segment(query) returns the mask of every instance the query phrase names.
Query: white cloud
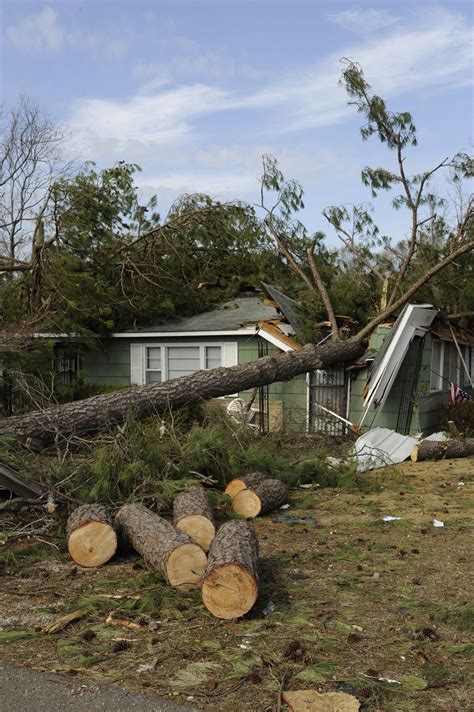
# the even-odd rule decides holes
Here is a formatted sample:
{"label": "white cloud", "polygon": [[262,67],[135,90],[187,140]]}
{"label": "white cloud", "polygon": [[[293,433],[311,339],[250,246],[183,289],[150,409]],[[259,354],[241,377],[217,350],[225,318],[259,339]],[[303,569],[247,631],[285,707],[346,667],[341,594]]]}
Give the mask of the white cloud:
{"label": "white cloud", "polygon": [[281,113],[279,131],[291,131],[335,124],[349,114],[346,95],[338,85],[341,69],[339,58],[343,55],[357,60],[363,68],[368,80],[379,94],[393,96],[430,87],[442,87],[472,83],[471,31],[463,17],[444,11],[434,11],[430,13],[425,10],[416,23],[412,20],[410,29],[397,29],[380,39],[374,39],[341,49],[317,65],[301,71],[299,75],[293,74],[242,99],[241,105],[250,108],[263,108],[280,107]]}
{"label": "white cloud", "polygon": [[375,9],[366,9],[358,7],[327,14],[327,18],[331,21],[344,29],[360,34],[366,34],[379,31],[396,23],[398,19],[385,10]]}
{"label": "white cloud", "polygon": [[[155,77],[126,100],[87,98],[77,101],[73,107],[70,122],[85,156],[110,164],[117,160],[136,162],[143,166],[142,182],[154,186],[158,192],[201,191],[234,196],[254,190],[259,171],[261,152],[271,152],[285,160],[287,175],[315,175],[310,163],[314,163],[316,152],[293,151],[285,159],[283,133],[296,137],[301,130],[334,125],[355,114],[353,108],[348,108],[346,92],[338,84],[341,71],[340,56],[347,55],[359,61],[375,91],[403,110],[407,104],[398,97],[416,91],[437,90],[471,82],[471,37],[464,18],[448,11],[424,11],[422,15],[410,17],[405,27],[396,26],[382,37],[364,38],[331,54],[315,65],[294,70],[265,84],[257,91],[244,91],[220,88],[213,82],[174,85],[171,77]],[[341,155],[335,163],[321,153],[318,159],[318,171],[324,165],[327,172],[336,173],[336,163],[345,164]],[[186,75],[183,65],[176,64],[177,71]],[[153,77],[143,65],[143,76]]]}
{"label": "white cloud", "polygon": [[97,140],[108,141],[122,151],[132,142],[153,145],[167,144],[184,140],[191,131],[191,121],[200,116],[220,110],[225,106],[227,99],[226,92],[199,84],[173,89],[164,90],[154,95],[137,95],[126,101],[95,99],[87,99],[76,102],[69,123],[76,133],[86,144]]}
{"label": "white cloud", "polygon": [[140,79],[155,81],[185,80],[190,81],[205,77],[207,82],[234,78],[236,71],[235,61],[222,49],[204,50],[199,43],[189,38],[181,36],[173,36],[173,38],[159,40],[157,44],[161,55],[165,55],[166,59],[159,61],[147,61],[141,60],[137,62],[134,72],[135,76]]}
{"label": "white cloud", "polygon": [[10,44],[20,51],[28,53],[57,53],[65,49],[71,49],[75,51],[86,52],[94,51],[112,60],[120,59],[127,53],[132,43],[132,38],[129,31],[123,28],[115,38],[113,28],[107,34],[95,30],[73,29],[67,28],[61,23],[57,13],[51,6],[45,6],[39,12],[35,12],[10,25],[6,29],[6,37]]}
{"label": "white cloud", "polygon": [[64,30],[58,21],[57,15],[53,8],[46,6],[37,13],[34,13],[20,20],[17,24],[6,27],[6,35],[10,43],[18,49],[24,51],[35,51],[56,52],[62,49],[65,41]]}

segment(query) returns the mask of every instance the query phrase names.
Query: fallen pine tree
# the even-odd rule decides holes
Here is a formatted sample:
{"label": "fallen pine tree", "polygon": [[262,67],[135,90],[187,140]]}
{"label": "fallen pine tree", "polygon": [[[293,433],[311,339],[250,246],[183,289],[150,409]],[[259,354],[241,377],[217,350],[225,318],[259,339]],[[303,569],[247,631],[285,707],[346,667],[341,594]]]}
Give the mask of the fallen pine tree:
{"label": "fallen pine tree", "polygon": [[474,438],[467,438],[458,437],[443,441],[439,441],[423,440],[412,448],[411,455],[411,460],[415,462],[429,460],[433,460],[457,458],[469,457],[474,455]]}
{"label": "fallen pine tree", "polygon": [[[346,340],[342,340],[325,285],[318,279],[318,288],[322,295],[332,327],[332,340],[320,345],[308,344],[298,351],[286,352],[264,357],[247,364],[199,371],[190,375],[155,384],[138,386],[105,395],[97,396],[0,420],[0,435],[12,437],[33,450],[40,451],[53,443],[74,435],[92,434],[123,422],[129,413],[133,413],[139,420],[158,413],[280,381],[288,381],[300,374],[320,369],[324,370],[356,360],[365,350],[368,337],[377,327],[407,303],[429,280],[462,255],[474,250],[474,239],[459,245],[443,259],[429,269],[407,289],[401,297],[393,301],[354,336]],[[457,231],[460,240],[468,230],[474,215],[474,200],[469,206]]]}
{"label": "fallen pine tree", "polygon": [[0,420],[0,434],[12,437],[33,450],[40,451],[60,439],[72,436],[92,434],[123,422],[129,413],[140,419],[176,408],[279,381],[287,381],[300,374],[317,369],[325,369],[344,362],[351,362],[363,353],[365,346],[363,341],[356,339],[334,341],[320,346],[308,345],[299,351],[282,353],[261,358],[254,362],[227,368],[223,367],[199,371],[190,375],[160,383],[133,387],[109,394],[97,396]]}

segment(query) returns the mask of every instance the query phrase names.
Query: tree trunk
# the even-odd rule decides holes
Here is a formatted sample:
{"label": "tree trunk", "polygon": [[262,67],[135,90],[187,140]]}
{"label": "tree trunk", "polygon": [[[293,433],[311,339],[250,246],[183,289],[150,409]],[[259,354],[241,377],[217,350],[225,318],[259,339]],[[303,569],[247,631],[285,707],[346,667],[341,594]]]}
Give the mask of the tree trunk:
{"label": "tree trunk", "polygon": [[441,442],[425,440],[414,446],[411,452],[411,460],[415,462],[419,461],[458,458],[466,457],[474,455],[474,438],[454,438]]}
{"label": "tree trunk", "polygon": [[216,617],[226,619],[232,619],[242,616],[252,608],[257,598],[258,592],[258,540],[254,531],[247,522],[234,520],[225,523],[220,528],[211,546],[207,568],[203,576],[202,591],[202,600],[207,609]]}
{"label": "tree trunk", "polygon": [[247,518],[253,518],[259,515],[273,510],[286,503],[288,496],[288,487],[278,479],[268,479],[250,488],[242,490],[232,499],[232,507],[235,512]]}
{"label": "tree trunk", "polygon": [[169,522],[140,504],[126,504],[117,513],[115,517],[115,525],[119,532],[130,541],[135,550],[141,555],[148,567],[153,568],[159,568],[164,574],[170,585],[183,589],[198,586],[207,562],[206,554],[188,535],[172,526]]}
{"label": "tree trunk", "polygon": [[117,548],[117,537],[112,523],[112,519],[105,507],[99,504],[84,504],[71,514],[67,522],[68,549],[71,556],[76,563],[83,567],[95,567],[103,565],[113,557]]}
{"label": "tree trunk", "polygon": [[212,541],[215,536],[215,524],[211,505],[207,495],[201,484],[188,488],[175,497],[173,504],[173,513],[174,525],[179,529],[189,535],[204,551],[208,551]]}
{"label": "tree trunk", "polygon": [[227,485],[224,492],[232,499],[241,491],[261,483],[266,480],[271,478],[271,475],[261,472],[254,472],[242,477],[231,480]]}
{"label": "tree trunk", "polygon": [[363,342],[353,339],[342,342],[326,343],[321,346],[309,345],[296,352],[287,352],[261,358],[252,363],[225,368],[203,370],[187,376],[161,383],[139,386],[109,394],[98,396],[5,419],[0,421],[0,435],[10,435],[34,450],[41,450],[54,442],[58,435],[62,437],[91,434],[124,421],[129,411],[140,419],[174,408],[280,381],[287,381],[299,374],[318,369],[324,369],[346,362],[351,362],[362,354],[365,346]]}

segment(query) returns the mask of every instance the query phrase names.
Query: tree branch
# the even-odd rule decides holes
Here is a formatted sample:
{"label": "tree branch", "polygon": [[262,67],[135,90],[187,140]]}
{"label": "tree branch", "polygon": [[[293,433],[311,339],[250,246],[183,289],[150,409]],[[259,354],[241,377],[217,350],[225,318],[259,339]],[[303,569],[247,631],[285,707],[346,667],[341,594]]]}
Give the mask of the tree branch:
{"label": "tree branch", "polygon": [[336,341],[340,339],[339,331],[336,318],[332,304],[326,287],[317,268],[314,256],[314,242],[313,245],[307,248],[307,252],[308,262],[314,279],[324,304],[332,329],[332,340]]}
{"label": "tree branch", "polygon": [[362,340],[366,339],[374,330],[378,325],[382,323],[398,309],[406,304],[415,293],[438,273],[460,256],[470,251],[474,250],[474,240],[462,245],[441,261],[435,265],[414,283],[397,301],[393,303],[384,311],[372,320],[361,330],[357,334],[355,338]]}

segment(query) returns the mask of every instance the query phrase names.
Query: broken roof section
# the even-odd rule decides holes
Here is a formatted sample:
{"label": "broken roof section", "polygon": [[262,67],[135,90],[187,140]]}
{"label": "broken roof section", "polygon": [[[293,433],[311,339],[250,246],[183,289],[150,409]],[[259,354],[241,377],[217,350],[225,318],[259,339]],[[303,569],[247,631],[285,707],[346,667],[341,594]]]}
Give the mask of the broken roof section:
{"label": "broken roof section", "polygon": [[428,304],[407,304],[395,322],[391,330],[385,339],[382,347],[376,357],[367,383],[367,389],[364,401],[364,412],[359,422],[362,425],[371,407],[380,413],[401,366],[410,345],[414,337],[425,334],[439,311]]}
{"label": "broken roof section", "polygon": [[278,309],[292,327],[295,333],[299,332],[303,326],[303,317],[301,305],[272,286],[265,283],[261,282],[264,291],[268,298],[276,309]]}

